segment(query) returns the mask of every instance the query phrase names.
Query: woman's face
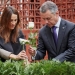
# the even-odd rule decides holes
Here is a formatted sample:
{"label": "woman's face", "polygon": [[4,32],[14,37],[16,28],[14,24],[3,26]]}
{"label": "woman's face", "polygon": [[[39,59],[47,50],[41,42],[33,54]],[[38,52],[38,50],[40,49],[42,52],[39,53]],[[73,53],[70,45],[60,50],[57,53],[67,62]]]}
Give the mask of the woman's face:
{"label": "woman's face", "polygon": [[11,29],[14,29],[17,23],[17,15],[16,14],[12,14],[11,17],[11,22],[9,28],[9,29],[13,30]]}

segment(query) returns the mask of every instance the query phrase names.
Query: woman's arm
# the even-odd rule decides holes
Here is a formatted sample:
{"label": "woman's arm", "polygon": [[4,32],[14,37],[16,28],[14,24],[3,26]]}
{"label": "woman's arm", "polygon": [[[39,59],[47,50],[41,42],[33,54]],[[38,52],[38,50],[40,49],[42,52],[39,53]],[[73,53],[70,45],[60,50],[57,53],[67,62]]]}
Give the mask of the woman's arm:
{"label": "woman's arm", "polygon": [[12,59],[16,60],[23,59],[27,58],[26,52],[24,50],[22,51],[17,55],[16,55],[11,52],[7,51],[3,49],[0,49],[0,57],[1,57],[5,59]]}
{"label": "woman's arm", "polygon": [[5,59],[9,59],[11,57],[9,57],[11,54],[11,52],[5,50],[0,48],[0,57],[4,58]]}

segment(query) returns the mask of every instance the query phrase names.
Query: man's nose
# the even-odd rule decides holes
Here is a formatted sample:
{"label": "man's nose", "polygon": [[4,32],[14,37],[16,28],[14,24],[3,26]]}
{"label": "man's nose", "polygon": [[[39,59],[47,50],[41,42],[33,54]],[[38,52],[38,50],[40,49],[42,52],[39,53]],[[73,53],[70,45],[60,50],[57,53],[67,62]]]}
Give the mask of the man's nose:
{"label": "man's nose", "polygon": [[48,20],[45,20],[46,23],[48,23]]}

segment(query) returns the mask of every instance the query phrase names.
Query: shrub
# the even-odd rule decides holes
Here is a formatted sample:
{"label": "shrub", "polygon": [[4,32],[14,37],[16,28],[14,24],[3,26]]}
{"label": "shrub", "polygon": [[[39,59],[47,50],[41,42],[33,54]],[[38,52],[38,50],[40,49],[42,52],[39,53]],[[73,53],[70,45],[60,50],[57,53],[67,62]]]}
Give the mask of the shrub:
{"label": "shrub", "polygon": [[62,63],[53,61],[46,60],[42,60],[39,62],[32,63],[28,65],[24,65],[22,61],[7,60],[6,62],[1,62],[0,60],[0,75],[75,75],[75,63],[70,62],[66,62],[66,61]]}

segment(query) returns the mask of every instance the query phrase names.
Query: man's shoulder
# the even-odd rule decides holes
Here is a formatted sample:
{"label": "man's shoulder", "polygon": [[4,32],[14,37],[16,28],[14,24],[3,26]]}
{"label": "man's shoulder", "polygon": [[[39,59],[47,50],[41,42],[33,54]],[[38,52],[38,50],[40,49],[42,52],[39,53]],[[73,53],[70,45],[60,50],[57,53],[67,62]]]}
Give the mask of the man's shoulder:
{"label": "man's shoulder", "polygon": [[64,19],[62,19],[61,22],[60,26],[61,25],[65,27],[66,25],[66,30],[70,30],[69,31],[73,29],[75,29],[75,23],[72,22]]}
{"label": "man's shoulder", "polygon": [[45,31],[45,30],[47,26],[45,25],[40,29],[40,33],[41,31]]}
{"label": "man's shoulder", "polygon": [[68,20],[62,19],[61,18],[61,22],[63,22],[68,25],[75,25],[75,23]]}

